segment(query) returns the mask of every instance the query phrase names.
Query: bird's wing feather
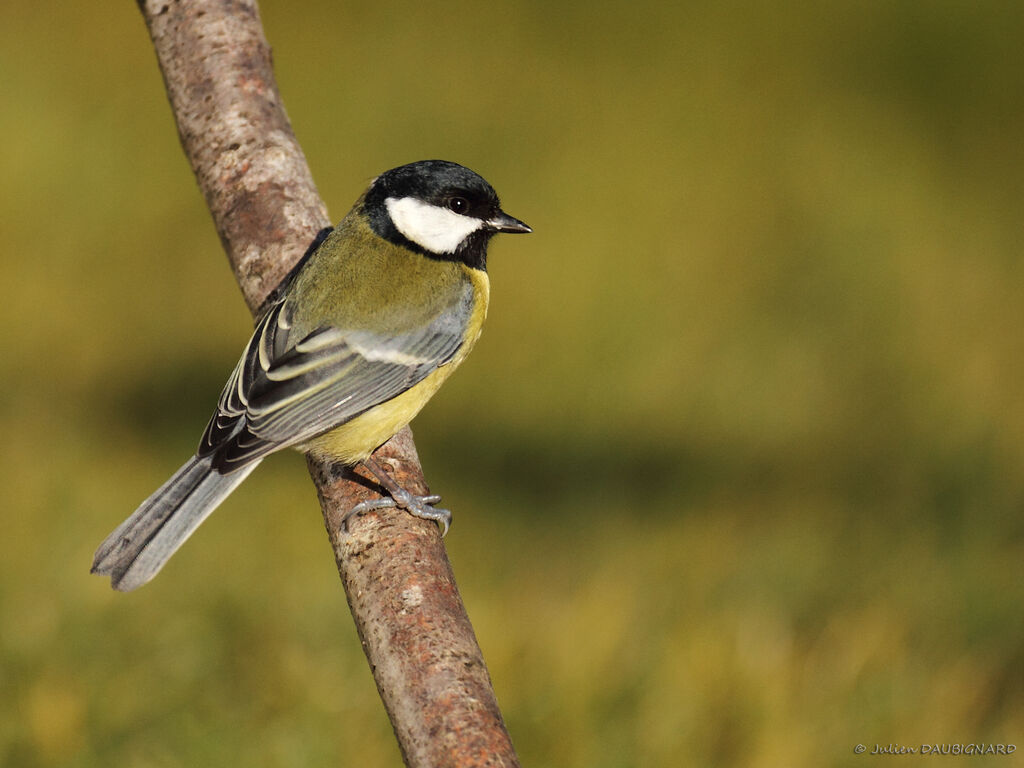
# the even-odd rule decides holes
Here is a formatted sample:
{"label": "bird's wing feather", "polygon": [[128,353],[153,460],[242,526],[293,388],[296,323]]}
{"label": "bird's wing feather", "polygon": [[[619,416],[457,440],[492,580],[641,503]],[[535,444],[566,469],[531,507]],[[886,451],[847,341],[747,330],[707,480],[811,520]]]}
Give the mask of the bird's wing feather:
{"label": "bird's wing feather", "polygon": [[288,301],[276,303],[258,324],[252,339],[222,392],[217,409],[201,440],[198,456],[212,455],[214,467],[223,472],[232,471],[285,446],[299,444],[340,425],[411,388],[437,368],[450,360],[461,346],[472,310],[472,286],[466,283],[454,298],[452,305],[424,326],[402,333],[386,334],[324,326],[297,340],[292,339]]}

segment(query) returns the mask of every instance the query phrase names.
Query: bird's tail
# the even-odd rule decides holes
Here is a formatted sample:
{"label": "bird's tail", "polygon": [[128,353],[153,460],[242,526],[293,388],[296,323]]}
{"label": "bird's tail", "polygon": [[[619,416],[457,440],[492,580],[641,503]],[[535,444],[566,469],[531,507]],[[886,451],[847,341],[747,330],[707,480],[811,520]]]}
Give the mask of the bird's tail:
{"label": "bird's tail", "polygon": [[119,591],[130,591],[149,581],[203,521],[247,476],[260,461],[255,461],[229,474],[221,474],[211,466],[211,458],[193,457],[160,488],[141,504],[139,508],[105,539],[96,552],[91,569],[93,573],[110,575],[112,586]]}

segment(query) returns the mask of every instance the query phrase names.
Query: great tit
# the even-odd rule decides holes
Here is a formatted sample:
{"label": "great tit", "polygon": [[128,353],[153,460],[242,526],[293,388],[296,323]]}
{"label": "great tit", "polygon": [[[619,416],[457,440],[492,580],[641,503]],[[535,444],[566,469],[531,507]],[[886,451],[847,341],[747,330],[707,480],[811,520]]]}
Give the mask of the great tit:
{"label": "great tit", "polygon": [[289,446],[330,462],[368,467],[391,497],[359,506],[399,506],[415,516],[439,522],[446,534],[451,512],[433,506],[440,497],[416,497],[403,489],[371,458],[372,452],[408,424],[472,348],[481,331],[488,305],[487,246],[494,233],[531,233],[529,226],[503,212],[494,189],[475,172],[453,162],[430,160],[401,166],[379,175],[334,230],[326,230],[271,296],[250,340],[224,388],[194,456],[101,543],[95,555],[91,572],[110,575],[114,589],[129,591],[149,581],[202,522],[269,454]]}

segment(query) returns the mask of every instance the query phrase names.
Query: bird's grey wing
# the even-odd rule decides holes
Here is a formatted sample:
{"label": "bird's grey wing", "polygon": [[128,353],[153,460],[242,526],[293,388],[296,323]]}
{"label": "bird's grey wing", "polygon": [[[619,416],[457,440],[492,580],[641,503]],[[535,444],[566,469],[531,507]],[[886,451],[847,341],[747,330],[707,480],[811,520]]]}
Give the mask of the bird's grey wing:
{"label": "bird's grey wing", "polygon": [[199,456],[213,456],[213,466],[226,473],[288,445],[298,444],[351,420],[374,406],[398,396],[451,359],[462,344],[473,306],[473,288],[467,283],[454,299],[453,305],[420,328],[393,336],[326,325],[293,342],[287,301],[274,306],[261,321],[223,392],[200,445]]}
{"label": "bird's grey wing", "polygon": [[287,349],[291,325],[284,299],[273,304],[260,319],[248,344],[221,393],[216,410],[209,422],[200,441],[197,455],[201,457],[214,454],[218,449],[229,442],[245,425],[247,406],[247,386],[256,377],[262,353],[266,358],[268,349],[271,357],[283,355]]}

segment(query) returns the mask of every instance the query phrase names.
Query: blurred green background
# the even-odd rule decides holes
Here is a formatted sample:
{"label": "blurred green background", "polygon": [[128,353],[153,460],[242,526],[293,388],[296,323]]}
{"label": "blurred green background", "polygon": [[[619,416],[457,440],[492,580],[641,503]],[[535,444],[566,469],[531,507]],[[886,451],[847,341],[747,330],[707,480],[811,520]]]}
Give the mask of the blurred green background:
{"label": "blurred green background", "polygon": [[[457,160],[481,172],[536,234],[498,240],[491,251],[492,313],[478,351],[413,426],[428,477],[457,516],[447,544],[519,754],[526,766],[854,766],[881,759],[853,755],[854,744],[1024,743],[1024,223],[1024,57],[1024,6],[995,0],[730,2],[352,4],[266,0],[261,7],[285,103],[333,219],[339,219],[374,174],[430,156]],[[311,485],[298,454],[271,458],[150,585],[124,597],[87,572],[95,545],[189,455],[251,325],[180,147],[145,28],[133,3],[95,5],[17,0],[0,5],[0,208],[5,276],[0,427],[5,437],[0,555],[0,763],[5,766],[396,765],[401,761],[348,615]],[[1014,758],[973,758],[972,764],[1011,765]]]}

